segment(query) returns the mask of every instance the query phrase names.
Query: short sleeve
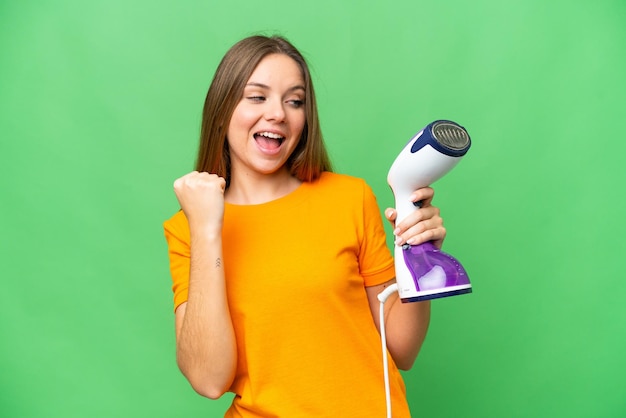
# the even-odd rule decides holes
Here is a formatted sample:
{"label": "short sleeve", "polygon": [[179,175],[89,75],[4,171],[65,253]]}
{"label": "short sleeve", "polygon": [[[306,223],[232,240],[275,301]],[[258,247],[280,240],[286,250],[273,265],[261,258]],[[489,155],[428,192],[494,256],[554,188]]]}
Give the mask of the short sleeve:
{"label": "short sleeve", "polygon": [[379,207],[375,196],[371,188],[364,182],[363,191],[363,236],[361,242],[359,258],[360,271],[363,278],[365,286],[372,286],[381,284],[393,279],[395,276],[395,270],[393,258],[386,242],[386,234],[383,226],[383,222]]}
{"label": "short sleeve", "polygon": [[183,211],[180,211],[163,224],[165,236],[167,242],[170,270],[172,281],[172,288],[174,295],[174,310],[188,298],[190,262],[190,237],[188,223]]}

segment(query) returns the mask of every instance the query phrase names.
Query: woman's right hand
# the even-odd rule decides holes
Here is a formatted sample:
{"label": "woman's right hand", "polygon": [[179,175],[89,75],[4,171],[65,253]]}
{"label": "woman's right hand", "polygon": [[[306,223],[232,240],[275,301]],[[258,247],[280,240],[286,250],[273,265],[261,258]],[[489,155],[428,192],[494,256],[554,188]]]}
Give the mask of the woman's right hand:
{"label": "woman's right hand", "polygon": [[174,181],[174,190],[180,205],[188,220],[190,227],[207,228],[215,228],[216,231],[221,231],[224,212],[224,201],[225,179],[217,175],[204,172],[193,171]]}

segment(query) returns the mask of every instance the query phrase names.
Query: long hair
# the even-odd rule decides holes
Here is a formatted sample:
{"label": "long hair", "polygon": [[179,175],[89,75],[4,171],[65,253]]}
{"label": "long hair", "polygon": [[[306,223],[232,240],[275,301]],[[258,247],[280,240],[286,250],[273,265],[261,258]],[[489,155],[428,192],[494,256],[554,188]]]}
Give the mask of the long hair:
{"label": "long hair", "polygon": [[325,171],[332,171],[331,163],[324,144],[319,122],[316,101],[312,82],[308,66],[303,56],[292,44],[283,37],[255,35],[244,39],[233,45],[220,62],[208,91],[204,105],[198,154],[196,162],[196,170],[209,172],[224,177],[228,185],[230,181],[231,170],[230,155],[226,136],[231,117],[243,94],[244,88],[252,73],[263,58],[271,54],[284,54],[293,59],[299,66],[305,85],[305,125],[298,144],[286,163],[291,174],[302,181],[314,181]]}

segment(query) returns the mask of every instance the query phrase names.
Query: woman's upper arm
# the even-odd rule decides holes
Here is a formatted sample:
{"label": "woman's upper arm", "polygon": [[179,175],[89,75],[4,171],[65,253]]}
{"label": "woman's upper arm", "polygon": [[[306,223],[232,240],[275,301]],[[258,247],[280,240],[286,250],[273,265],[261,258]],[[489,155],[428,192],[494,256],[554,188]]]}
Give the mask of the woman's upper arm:
{"label": "woman's upper arm", "polygon": [[[371,313],[375,324],[380,333],[380,318],[379,316],[380,302],[377,297],[384,289],[394,283],[395,283],[395,278],[389,281],[378,285],[369,286],[365,287],[366,292]],[[397,293],[394,292],[387,301],[392,302],[394,298],[397,298]],[[393,303],[385,303],[385,313],[387,313],[389,308]]]}
{"label": "woman's upper arm", "polygon": [[183,324],[184,316],[185,318],[186,308],[187,302],[183,302],[176,308],[175,313],[175,328],[176,340],[178,341],[179,334]]}

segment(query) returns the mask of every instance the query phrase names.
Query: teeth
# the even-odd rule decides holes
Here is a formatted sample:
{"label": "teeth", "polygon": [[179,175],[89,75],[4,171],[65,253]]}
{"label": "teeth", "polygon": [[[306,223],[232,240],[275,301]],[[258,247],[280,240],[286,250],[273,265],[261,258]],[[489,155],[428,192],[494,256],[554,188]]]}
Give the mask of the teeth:
{"label": "teeth", "polygon": [[283,139],[283,135],[282,137],[281,135],[269,132],[261,132],[257,134],[259,135],[274,139]]}

